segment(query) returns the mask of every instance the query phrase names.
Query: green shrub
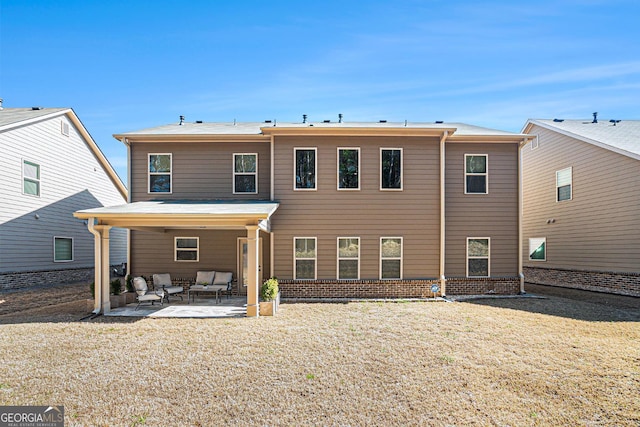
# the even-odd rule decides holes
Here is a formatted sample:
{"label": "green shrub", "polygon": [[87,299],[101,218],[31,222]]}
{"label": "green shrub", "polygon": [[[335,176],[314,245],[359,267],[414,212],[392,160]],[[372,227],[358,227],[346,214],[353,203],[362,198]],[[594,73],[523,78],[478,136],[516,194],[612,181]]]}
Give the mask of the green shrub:
{"label": "green shrub", "polygon": [[89,285],[89,287],[91,294],[92,298],[95,298],[95,282],[91,282]]}
{"label": "green shrub", "polygon": [[121,283],[120,279],[113,279],[112,281],[111,279],[110,286],[111,294],[115,295],[119,295],[121,292]]}
{"label": "green shrub", "polygon": [[277,278],[273,277],[263,283],[260,289],[260,296],[263,301],[271,301],[275,299],[278,293],[278,283]]}

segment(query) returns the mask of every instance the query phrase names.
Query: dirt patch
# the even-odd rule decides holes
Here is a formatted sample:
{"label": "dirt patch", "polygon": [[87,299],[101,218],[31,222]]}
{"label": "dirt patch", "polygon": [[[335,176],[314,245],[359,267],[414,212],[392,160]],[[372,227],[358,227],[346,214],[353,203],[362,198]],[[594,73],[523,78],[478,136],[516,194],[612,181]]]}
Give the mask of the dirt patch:
{"label": "dirt patch", "polygon": [[44,286],[21,290],[0,293],[0,316],[38,309],[40,313],[48,313],[55,314],[61,310],[58,305],[92,298],[88,283],[75,284],[50,286]]}

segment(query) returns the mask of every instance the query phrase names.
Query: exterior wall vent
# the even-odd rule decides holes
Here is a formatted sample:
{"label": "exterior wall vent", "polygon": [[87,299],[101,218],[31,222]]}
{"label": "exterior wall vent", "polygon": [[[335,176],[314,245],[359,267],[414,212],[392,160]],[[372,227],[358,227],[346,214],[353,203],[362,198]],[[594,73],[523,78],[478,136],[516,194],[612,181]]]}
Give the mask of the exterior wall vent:
{"label": "exterior wall vent", "polygon": [[61,121],[61,134],[68,137],[69,135],[70,130],[69,125],[67,122],[63,121]]}

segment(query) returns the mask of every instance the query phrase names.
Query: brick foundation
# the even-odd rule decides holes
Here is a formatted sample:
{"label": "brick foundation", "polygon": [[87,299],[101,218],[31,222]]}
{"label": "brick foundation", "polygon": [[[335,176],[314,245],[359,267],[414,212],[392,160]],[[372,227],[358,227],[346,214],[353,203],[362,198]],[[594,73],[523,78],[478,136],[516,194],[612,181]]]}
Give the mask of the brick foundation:
{"label": "brick foundation", "polygon": [[94,278],[94,268],[79,268],[77,269],[54,270],[42,271],[6,273],[0,273],[0,290],[15,290],[44,285],[77,283],[82,282],[90,283]]}
{"label": "brick foundation", "polygon": [[640,273],[625,273],[579,270],[559,269],[532,267],[524,267],[525,280],[530,283],[563,287],[624,295],[640,297]]}
{"label": "brick foundation", "polygon": [[[279,288],[283,298],[291,299],[298,298],[302,299],[325,298],[429,298],[434,296],[430,289],[433,284],[439,284],[438,279],[410,280],[369,280],[347,281],[325,280],[285,280],[279,279]],[[459,278],[447,278],[446,295],[466,295],[489,294],[512,295],[519,293],[520,289],[520,281],[518,277],[512,278],[483,278],[479,279]]]}

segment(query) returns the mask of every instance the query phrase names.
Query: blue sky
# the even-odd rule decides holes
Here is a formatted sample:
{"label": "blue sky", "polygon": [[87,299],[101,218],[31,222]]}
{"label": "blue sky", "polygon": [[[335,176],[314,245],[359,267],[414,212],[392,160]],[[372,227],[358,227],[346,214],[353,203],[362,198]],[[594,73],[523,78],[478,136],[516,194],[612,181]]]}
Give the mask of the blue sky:
{"label": "blue sky", "polygon": [[181,114],[189,121],[261,121],[267,119],[298,122],[305,113],[312,121],[336,118],[341,112],[347,121],[458,121],[510,131],[520,131],[527,118],[588,118],[597,110],[601,118],[640,119],[640,3],[635,0],[535,1],[314,1],[182,1],[0,0],[0,95],[6,107],[72,107],[121,176],[126,177],[126,149],[112,134],[177,122]]}

